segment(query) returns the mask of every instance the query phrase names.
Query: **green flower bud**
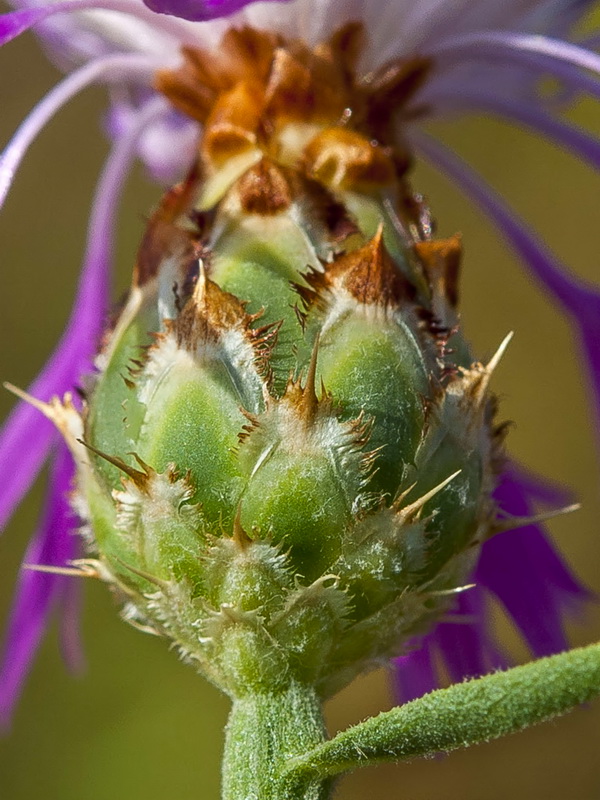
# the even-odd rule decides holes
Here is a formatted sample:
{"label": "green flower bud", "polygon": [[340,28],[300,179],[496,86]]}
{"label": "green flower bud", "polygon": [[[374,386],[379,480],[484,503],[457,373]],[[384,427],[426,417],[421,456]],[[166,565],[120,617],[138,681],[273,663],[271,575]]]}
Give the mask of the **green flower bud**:
{"label": "green flower bud", "polygon": [[[56,405],[53,411],[79,460],[77,507],[86,519],[97,570],[123,597],[127,619],[168,637],[210,679],[233,696],[302,680],[328,696],[369,666],[402,652],[409,638],[424,631],[465,583],[490,526],[496,443],[488,382],[497,358],[487,367],[474,363],[457,327],[456,302],[460,239],[433,240],[425,221],[426,209],[404,180],[401,156],[359,131],[336,125],[337,108],[328,116],[319,102],[320,73],[315,69],[312,105],[286,99],[285,86],[260,86],[237,75],[235,88],[217,90],[201,144],[202,181],[195,170],[184,184],[170,191],[151,219],[138,258],[130,295],[99,357],[96,381],[87,397],[82,421],[72,408]],[[271,126],[256,134],[256,92]],[[178,100],[176,74],[163,79],[167,95]],[[299,54],[305,68],[314,67],[315,55]]]}

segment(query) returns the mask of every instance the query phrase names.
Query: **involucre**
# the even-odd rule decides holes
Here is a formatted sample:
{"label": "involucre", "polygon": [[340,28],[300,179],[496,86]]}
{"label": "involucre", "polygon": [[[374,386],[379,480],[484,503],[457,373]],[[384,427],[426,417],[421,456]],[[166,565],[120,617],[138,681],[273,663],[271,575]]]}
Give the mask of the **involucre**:
{"label": "involucre", "polygon": [[204,123],[199,160],[185,182],[169,191],[152,217],[139,252],[130,293],[106,337],[81,416],[68,401],[55,403],[50,413],[66,435],[78,462],[76,508],[84,520],[91,558],[80,565],[97,573],[117,591],[129,621],[169,637],[202,673],[232,696],[283,688],[294,681],[314,686],[321,697],[331,694],[363,670],[404,651],[412,637],[424,633],[468,580],[481,544],[493,528],[497,429],[488,383],[496,358],[486,367],[474,362],[459,331],[456,310],[460,239],[434,239],[428,209],[405,179],[409,160],[389,135],[389,102],[400,112],[427,72],[429,62],[417,59],[357,85],[352,67],[360,30],[350,25],[312,53],[299,43],[247,29],[228,32],[217,57],[189,49],[184,68],[159,76],[159,88],[181,110]]}

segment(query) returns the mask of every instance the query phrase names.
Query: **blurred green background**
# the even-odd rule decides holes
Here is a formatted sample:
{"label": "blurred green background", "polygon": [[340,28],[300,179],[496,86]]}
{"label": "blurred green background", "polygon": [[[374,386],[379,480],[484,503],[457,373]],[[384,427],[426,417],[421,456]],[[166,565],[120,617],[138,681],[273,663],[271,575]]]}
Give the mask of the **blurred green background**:
{"label": "blurred green background", "polygon": [[[67,676],[60,661],[54,628],[50,630],[26,687],[10,735],[0,741],[0,796],[9,800],[106,800],[110,798],[216,800],[219,794],[219,761],[228,702],[186,666],[160,640],[140,634],[120,621],[106,588],[91,581],[85,585],[84,635],[88,666],[82,677]],[[515,262],[484,218],[445,181],[421,167],[415,175],[415,186],[428,196],[443,235],[463,231],[465,248],[462,308],[464,326],[480,356],[489,357],[508,330],[517,332],[493,385],[502,396],[501,416],[517,421],[508,438],[511,452],[530,467],[573,487],[584,505],[580,513],[554,521],[550,527],[564,554],[584,582],[600,592],[600,487],[599,460],[600,444],[578,352],[566,323]],[[95,88],[76,100],[52,122],[28,155],[0,219],[1,292],[0,297],[0,377],[25,388],[44,362],[67,320],[80,263],[93,184],[108,147],[97,122],[105,106],[104,92]],[[356,800],[366,797],[406,800],[556,800],[600,799],[599,702],[558,722],[439,760],[362,771],[342,781],[338,800]],[[445,139],[471,160],[578,273],[600,281],[600,179],[591,170],[552,147],[496,121],[479,119],[444,125]],[[59,78],[32,38],[12,43],[0,52],[0,142],[5,142],[28,110]],[[116,292],[124,291],[146,214],[159,194],[138,170],[124,196],[117,250],[118,275]],[[0,619],[5,620],[21,556],[36,520],[43,489],[41,480],[0,540]],[[332,732],[393,704],[385,670],[359,680],[329,703],[327,717]],[[574,645],[600,638],[600,613],[595,609],[571,631]],[[600,135],[600,105],[581,103],[571,117]],[[498,615],[498,632],[519,660],[528,657],[521,641]],[[13,399],[0,392],[0,416],[9,411]]]}

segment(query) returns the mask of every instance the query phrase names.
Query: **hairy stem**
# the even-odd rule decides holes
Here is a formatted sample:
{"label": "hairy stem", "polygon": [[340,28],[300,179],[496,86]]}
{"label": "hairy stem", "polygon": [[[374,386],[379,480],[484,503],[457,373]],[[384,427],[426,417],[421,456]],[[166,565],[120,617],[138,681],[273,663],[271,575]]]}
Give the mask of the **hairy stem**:
{"label": "hairy stem", "polygon": [[223,800],[326,800],[329,796],[328,781],[315,777],[294,786],[282,775],[290,759],[303,755],[326,740],[320,700],[311,687],[294,682],[287,689],[274,693],[253,693],[234,700],[227,727],[223,768]]}

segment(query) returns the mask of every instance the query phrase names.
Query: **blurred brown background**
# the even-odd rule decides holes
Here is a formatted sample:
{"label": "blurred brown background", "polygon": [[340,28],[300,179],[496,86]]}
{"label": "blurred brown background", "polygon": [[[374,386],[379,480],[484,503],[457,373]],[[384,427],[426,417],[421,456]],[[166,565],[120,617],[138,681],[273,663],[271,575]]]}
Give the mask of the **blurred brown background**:
{"label": "blurred brown background", "polygon": [[[85,587],[84,637],[88,662],[86,674],[76,679],[65,674],[52,628],[24,691],[10,736],[0,741],[0,796],[9,800],[105,800],[109,798],[217,800],[219,791],[219,760],[228,702],[170,653],[163,642],[136,632],[120,621],[105,588],[90,581]],[[552,533],[582,580],[600,592],[600,445],[579,357],[566,323],[515,262],[484,218],[445,182],[426,169],[417,170],[415,186],[428,195],[442,234],[463,231],[466,252],[462,303],[464,327],[481,357],[489,356],[509,329],[517,333],[495,379],[495,389],[502,394],[502,416],[517,421],[509,440],[511,452],[529,466],[575,488],[584,505],[582,512],[553,522]],[[67,317],[79,268],[92,189],[107,147],[97,122],[106,100],[98,88],[77,99],[52,122],[28,155],[0,219],[1,292],[0,297],[0,377],[25,388],[56,343]],[[407,800],[592,800],[600,797],[600,702],[553,724],[442,759],[358,772],[340,784],[339,800],[369,797]],[[530,136],[488,119],[444,126],[445,138],[472,161],[577,272],[600,282],[600,178],[584,165]],[[59,78],[30,36],[0,51],[0,142],[5,142],[31,107]],[[138,170],[130,182],[123,203],[117,253],[119,291],[124,290],[145,214],[159,195]],[[0,541],[0,619],[5,619],[22,552],[35,523],[43,486],[40,481]],[[332,732],[393,704],[385,672],[364,677],[330,703],[327,716]],[[589,617],[571,631],[574,645],[593,641],[600,636],[600,613],[592,608]],[[600,134],[600,105],[582,103],[570,116]],[[521,661],[528,657],[517,636],[500,623],[501,632]],[[10,395],[0,392],[0,416],[13,404]]]}

